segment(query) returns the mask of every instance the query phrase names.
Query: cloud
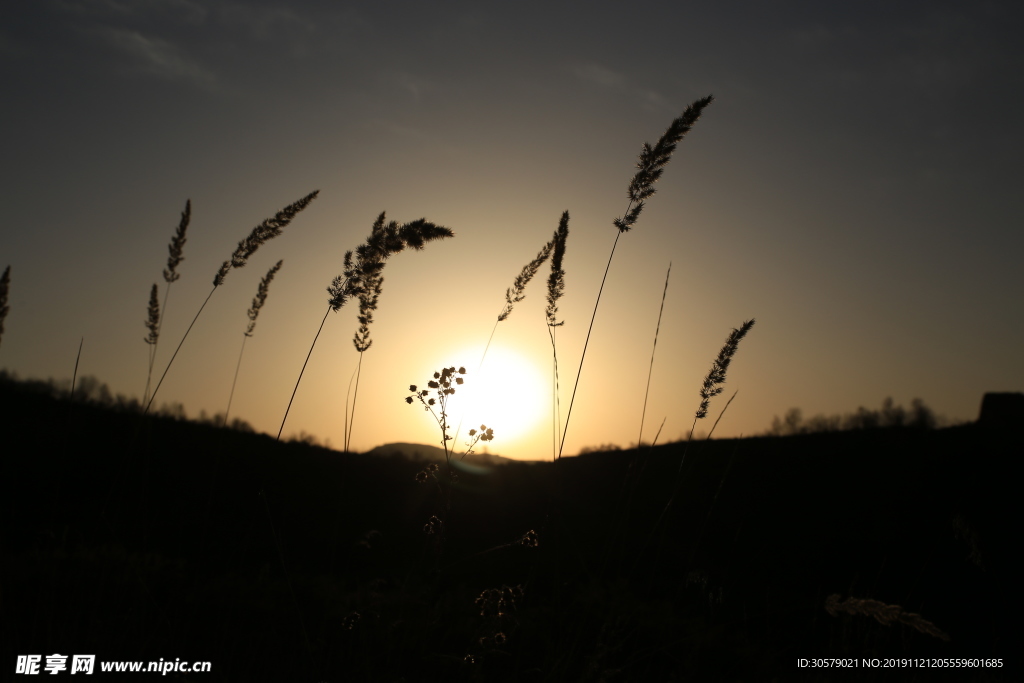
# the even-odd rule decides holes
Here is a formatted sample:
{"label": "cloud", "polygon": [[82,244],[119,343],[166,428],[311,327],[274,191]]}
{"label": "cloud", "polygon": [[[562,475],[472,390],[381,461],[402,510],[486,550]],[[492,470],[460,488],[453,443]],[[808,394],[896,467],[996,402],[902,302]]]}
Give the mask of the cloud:
{"label": "cloud", "polygon": [[582,80],[606,88],[620,88],[624,86],[626,82],[625,77],[621,74],[608,68],[596,63],[577,63],[569,66],[568,68],[571,73]]}
{"label": "cloud", "polygon": [[117,20],[148,18],[172,19],[194,24],[204,22],[209,12],[202,4],[193,0],[79,0],[75,2],[64,0],[58,0],[53,4],[61,13],[73,15],[94,17],[98,19]]}
{"label": "cloud", "polygon": [[252,38],[258,40],[278,40],[314,33],[317,24],[285,7],[259,7],[236,3],[225,6],[220,12],[220,17],[226,25],[241,28]]}
{"label": "cloud", "polygon": [[136,30],[112,28],[102,29],[102,35],[106,42],[131,60],[134,69],[171,80],[185,81],[202,88],[213,88],[217,83],[216,75],[194,60],[173,44],[159,38],[147,36]]}

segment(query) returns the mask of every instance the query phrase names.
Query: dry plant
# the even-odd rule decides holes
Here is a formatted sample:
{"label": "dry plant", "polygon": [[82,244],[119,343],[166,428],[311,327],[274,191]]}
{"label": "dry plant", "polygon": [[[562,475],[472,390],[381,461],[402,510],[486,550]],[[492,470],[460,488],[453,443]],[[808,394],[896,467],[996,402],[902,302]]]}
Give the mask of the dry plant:
{"label": "dry plant", "polygon": [[[658,337],[660,332],[660,327],[671,269],[671,263],[670,261],[666,275],[665,282],[654,339],[647,383],[642,411],[640,427],[637,444],[638,449],[642,447],[642,434],[649,394],[649,389],[653,372],[653,365]],[[652,446],[657,442],[657,434]],[[659,435],[661,430],[659,429]]]}
{"label": "dry plant", "polygon": [[[254,228],[248,236],[239,242],[230,259],[222,264],[215,276],[212,289],[187,329],[163,373],[146,405],[144,412],[148,413],[156,394],[176,356],[196,321],[217,288],[222,285],[226,276],[232,268],[244,267],[249,257],[263,244],[274,237],[279,236],[284,228],[292,221],[297,214],[305,208],[318,196],[319,189],[280,210],[273,218],[266,219]],[[181,258],[173,263],[175,267]],[[182,231],[182,245],[184,237]]]}
{"label": "dry plant", "polygon": [[10,280],[10,265],[8,265],[0,279],[0,340],[1,342],[4,329],[4,322],[9,310],[8,299]]}
{"label": "dry plant", "polygon": [[653,148],[649,143],[644,143],[637,165],[638,170],[630,182],[627,192],[629,203],[623,217],[614,219],[613,224],[618,229],[600,286],[590,324],[584,345],[558,453],[559,458],[563,450],[575,397],[596,315],[603,290],[619,238],[625,232],[629,231],[635,224],[648,198],[655,193],[654,183],[660,178],[677,145],[697,121],[705,107],[714,100],[710,95],[694,102],[686,108],[681,116],[675,119]]}
{"label": "dry plant", "polygon": [[76,356],[76,360],[73,373],[73,377],[71,386],[70,399],[73,403],[74,399],[77,375],[77,372],[80,360],[81,353],[84,342],[84,336],[80,340],[80,345]]}
{"label": "dry plant", "polygon": [[167,249],[169,253],[167,267],[163,271],[163,276],[167,285],[162,309],[157,308],[155,328],[150,326],[154,318],[153,311],[154,307],[151,295],[149,322],[147,324],[151,331],[147,344],[150,344],[147,380],[143,400],[144,404],[148,397],[153,368],[156,357],[159,335],[163,320],[159,313],[160,309],[166,312],[171,283],[181,278],[176,269],[183,259],[183,247],[186,241],[186,232],[190,221],[191,211],[191,202],[187,200],[185,208],[181,215],[179,225],[171,239]]}
{"label": "dry plant", "polygon": [[[150,346],[149,370],[152,371],[153,352],[153,348],[157,343],[159,336],[159,331],[161,316],[158,295],[158,285],[154,283],[151,289],[147,311],[147,318],[144,324],[150,332],[143,341]],[[149,381],[147,378],[147,386],[144,398],[148,397],[148,387]]]}
{"label": "dry plant", "polygon": [[[697,420],[706,418],[710,399],[722,393],[727,370],[738,348],[738,344],[746,335],[755,323],[754,318],[743,323],[739,329],[734,328],[731,332],[703,381],[700,391],[701,401],[695,415],[680,462],[679,470],[681,474],[688,445],[692,439],[693,433]],[[705,440],[709,440],[722,415],[731,403],[731,397]]]}
{"label": "dry plant", "polygon": [[258,315],[267,298],[270,283],[283,264],[283,260],[279,260],[267,273],[259,284],[257,292],[247,313],[249,320],[246,330],[243,335],[243,340],[238,359],[227,406],[222,423],[226,427],[229,414],[243,353],[247,339],[253,335]]}
{"label": "dry plant", "polygon": [[851,597],[841,602],[839,594],[833,594],[826,599],[825,606],[826,611],[833,617],[837,617],[840,612],[844,612],[848,614],[871,616],[884,625],[891,625],[895,622],[903,623],[923,633],[948,642],[950,637],[944,632],[918,614],[904,611],[902,607],[895,605],[888,605],[874,599],[859,599]]}
{"label": "dry plant", "polygon": [[495,326],[509,317],[515,304],[525,299],[525,288],[536,274],[539,269],[548,258],[554,246],[553,241],[549,241],[544,245],[535,258],[526,264],[514,281],[512,286],[506,290],[506,303],[502,311],[498,316]]}
{"label": "dry plant", "polygon": [[[482,368],[499,323],[508,319],[515,305],[525,299],[525,291],[526,287],[553,252],[557,252],[557,266],[552,261],[552,274],[549,278],[548,309],[546,314],[550,325],[554,321],[557,310],[556,303],[564,291],[564,271],[561,266],[568,232],[568,211],[564,211],[560,223],[551,240],[546,243],[532,260],[526,263],[510,287],[506,291],[506,302],[502,310],[498,315],[477,365],[477,373]],[[456,430],[456,439],[461,429],[461,421]],[[555,323],[556,326],[563,323]]]}
{"label": "dry plant", "polygon": [[[310,357],[330,311],[338,312],[352,296],[360,297],[361,306],[360,325],[354,340],[361,362],[362,352],[369,348],[370,342],[368,327],[373,318],[369,312],[376,308],[382,281],[381,272],[388,258],[408,247],[421,251],[427,242],[454,236],[454,232],[446,227],[437,225],[422,218],[402,225],[394,221],[385,224],[385,213],[381,212],[371,228],[371,233],[365,242],[355,250],[356,258],[353,262],[353,252],[349,251],[344,255],[344,273],[335,277],[327,289],[329,296],[327,310],[315,336],[299,374],[276,438],[280,440],[293,401]],[[346,424],[346,450],[350,430]],[[348,419],[348,409],[346,405],[346,422]]]}
{"label": "dry plant", "polygon": [[557,319],[558,308],[557,303],[565,291],[565,273],[563,264],[568,234],[569,211],[564,211],[553,239],[550,274],[548,280],[547,306],[545,313],[547,328],[552,347],[553,359],[552,412],[553,459],[557,459],[557,446],[560,434],[560,392],[556,337],[556,329],[565,323]]}
{"label": "dry plant", "polygon": [[[447,478],[447,484],[443,489],[436,475],[437,467],[429,466],[417,476],[417,481],[424,482],[433,477],[443,504],[443,510],[439,516],[435,515],[430,518],[424,527],[424,532],[433,538],[437,555],[439,558],[445,535],[447,515],[451,508],[451,496],[453,487],[458,478],[451,465],[452,450],[448,444],[456,439],[449,434],[449,419],[448,408],[450,399],[456,392],[456,387],[464,384],[465,367],[449,366],[433,373],[433,378],[427,382],[427,388],[421,389],[416,385],[409,385],[409,394],[404,400],[411,405],[417,401],[423,406],[424,411],[429,412],[439,427],[442,437],[441,443],[444,449]],[[467,444],[467,450],[462,454],[463,459],[480,441],[487,442],[492,441],[494,437],[493,429],[481,424],[480,430],[472,429],[468,433],[471,439]]]}
{"label": "dry plant", "polygon": [[[725,343],[714,361],[708,374],[703,381],[700,391],[701,400],[682,452],[675,485],[664,508],[656,520],[646,543],[649,545],[672,505],[681,488],[683,466],[693,437],[696,420],[706,418],[710,399],[722,393],[727,370],[738,348],[739,343],[756,322],[752,319],[743,323],[740,328],[732,330]],[[717,424],[735,396],[735,394],[727,403],[711,430],[704,440],[709,441]],[[636,562],[638,562],[642,553],[637,553]],[[632,490],[628,496],[632,497]],[[635,480],[632,485],[635,489]]]}
{"label": "dry plant", "polygon": [[[428,381],[426,389],[419,389],[415,384],[409,387],[410,395],[404,399],[409,404],[419,401],[423,406],[425,411],[430,412],[442,432],[442,443],[445,453],[446,463],[451,474],[450,463],[453,450],[449,448],[449,443],[457,438],[449,435],[448,404],[450,397],[456,393],[455,387],[464,384],[465,367],[456,368],[452,366],[433,373],[433,379]],[[462,458],[469,454],[479,441],[487,442],[493,440],[493,429],[481,425],[480,430],[472,429],[468,432],[472,440],[467,443],[468,449],[463,453]],[[436,393],[436,398],[430,396],[431,392]]]}

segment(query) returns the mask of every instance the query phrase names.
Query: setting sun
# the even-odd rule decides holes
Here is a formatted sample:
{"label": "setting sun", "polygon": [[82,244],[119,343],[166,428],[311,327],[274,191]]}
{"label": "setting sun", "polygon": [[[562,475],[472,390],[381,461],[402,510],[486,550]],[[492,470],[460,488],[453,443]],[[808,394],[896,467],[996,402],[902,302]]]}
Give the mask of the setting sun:
{"label": "setting sun", "polygon": [[[485,424],[492,429],[503,445],[528,436],[530,431],[538,428],[550,409],[550,383],[536,366],[521,355],[505,347],[491,345],[481,368],[467,365],[465,383],[454,398],[450,412],[452,424],[457,425],[462,421],[462,431],[457,440],[464,442],[467,431]],[[473,347],[456,354],[456,358],[480,358],[483,349]],[[464,445],[460,443],[455,447],[461,449]]]}

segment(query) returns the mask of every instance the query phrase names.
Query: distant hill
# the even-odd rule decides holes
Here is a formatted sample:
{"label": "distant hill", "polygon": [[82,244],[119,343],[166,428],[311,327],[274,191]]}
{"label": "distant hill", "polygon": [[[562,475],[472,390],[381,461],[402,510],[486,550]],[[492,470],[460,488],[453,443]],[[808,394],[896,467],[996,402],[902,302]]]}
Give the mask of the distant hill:
{"label": "distant hill", "polygon": [[[430,445],[405,443],[392,443],[379,446],[366,452],[365,455],[380,457],[402,457],[413,462],[443,462],[446,454],[442,448]],[[487,466],[502,465],[518,461],[498,455],[483,453],[472,453],[464,458],[455,455],[454,460],[476,466]]]}

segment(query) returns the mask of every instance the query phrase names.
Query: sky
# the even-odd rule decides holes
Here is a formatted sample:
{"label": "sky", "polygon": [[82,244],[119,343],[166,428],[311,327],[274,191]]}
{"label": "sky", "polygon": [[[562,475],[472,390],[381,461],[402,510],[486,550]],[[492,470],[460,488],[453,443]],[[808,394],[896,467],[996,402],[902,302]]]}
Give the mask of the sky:
{"label": "sky", "polygon": [[[327,305],[326,287],[343,269],[343,255],[364,241],[380,211],[400,224],[422,218],[453,229],[455,237],[391,257],[362,366],[350,446],[360,451],[391,442],[439,443],[440,431],[430,414],[403,399],[445,365],[467,368],[451,414],[469,405],[462,436],[479,421],[495,429],[489,452],[537,461],[553,457],[552,347],[544,317],[548,265],[543,267],[507,320],[494,326],[515,276],[551,237],[564,210],[570,214],[558,348],[561,425],[576,386],[563,454],[607,443],[630,443],[681,439],[692,426],[702,380],[731,330],[755,318],[700,429],[706,432],[736,390],[715,436],[757,435],[792,406],[809,416],[879,407],[886,396],[905,406],[916,396],[950,420],[974,420],[984,392],[1024,390],[1024,244],[1020,122],[1024,117],[1024,50],[1017,34],[1024,10],[1009,2],[522,2],[518,3],[138,0],[39,0],[0,7],[0,119],[4,137],[0,268],[11,266],[9,309],[0,346],[0,366],[22,377],[70,379],[82,340],[79,375],[95,375],[117,393],[142,396],[147,376],[146,307],[154,281],[164,302],[167,245],[188,199],[193,210],[178,279],[168,293],[156,364],[158,376],[211,289],[218,266],[257,224],[316,189],[319,197],[215,290],[170,368],[155,402],[181,402],[189,415],[225,411],[252,300],[267,269],[283,260],[241,361],[230,413],[275,436]],[[342,448],[347,394],[359,356],[352,344],[358,306],[328,315],[288,414],[284,437],[304,432]],[[626,190],[644,141],[654,143],[688,104],[711,93],[715,98],[675,152],[634,228],[617,239],[612,221],[627,209]],[[577,385],[585,338],[613,243],[615,248]],[[645,389],[653,366],[642,434]],[[663,291],[664,309],[651,362]]]}

